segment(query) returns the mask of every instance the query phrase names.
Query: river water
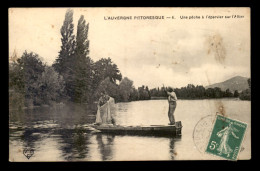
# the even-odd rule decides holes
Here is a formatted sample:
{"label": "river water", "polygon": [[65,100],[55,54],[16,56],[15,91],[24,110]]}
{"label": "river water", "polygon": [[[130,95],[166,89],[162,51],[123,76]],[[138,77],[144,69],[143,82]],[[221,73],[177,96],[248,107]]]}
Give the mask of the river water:
{"label": "river water", "polygon": [[[42,107],[18,111],[14,110],[10,110],[9,115],[9,160],[14,161],[104,161],[167,160],[214,160],[218,158],[200,151],[196,146],[193,139],[193,132],[196,125],[202,118],[211,115],[213,118],[218,111],[224,111],[226,116],[247,123],[248,126],[239,156],[239,159],[250,159],[251,155],[251,101],[242,101],[235,99],[213,99],[211,100],[178,100],[177,107],[175,113],[176,121],[181,121],[183,126],[182,131],[182,136],[178,137],[133,136],[123,135],[110,135],[98,133],[88,126],[95,121],[95,113],[89,110],[85,105],[71,104],[62,106],[48,107]],[[117,113],[115,117],[118,125],[167,125],[169,121],[167,116],[168,108],[168,104],[167,100],[151,100],[147,101],[140,101],[116,104],[117,108]],[[24,149],[33,149],[34,153],[28,160],[23,153]]]}

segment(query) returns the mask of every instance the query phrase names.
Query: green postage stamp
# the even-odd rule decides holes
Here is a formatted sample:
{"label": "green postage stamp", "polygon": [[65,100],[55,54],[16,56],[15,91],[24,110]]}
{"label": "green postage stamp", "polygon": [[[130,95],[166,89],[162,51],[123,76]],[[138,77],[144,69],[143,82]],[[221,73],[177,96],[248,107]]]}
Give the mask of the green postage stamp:
{"label": "green postage stamp", "polygon": [[218,115],[217,115],[215,123],[206,149],[206,152],[229,160],[236,160],[244,137],[247,126],[247,124],[245,123],[228,118]]}

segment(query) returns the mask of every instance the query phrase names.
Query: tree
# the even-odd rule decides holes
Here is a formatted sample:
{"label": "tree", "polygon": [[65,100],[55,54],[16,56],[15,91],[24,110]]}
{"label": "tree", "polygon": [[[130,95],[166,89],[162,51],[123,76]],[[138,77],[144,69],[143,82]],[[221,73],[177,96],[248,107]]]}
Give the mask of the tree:
{"label": "tree", "polygon": [[139,100],[146,100],[150,99],[149,91],[148,87],[145,88],[144,84],[143,86],[138,88]]}
{"label": "tree", "polygon": [[103,58],[98,61],[94,63],[93,70],[94,70],[93,85],[93,89],[96,89],[100,83],[102,81],[107,78],[109,78],[110,82],[115,83],[115,85],[117,81],[121,81],[122,80],[122,76],[116,64],[114,64],[110,58]]}
{"label": "tree", "polygon": [[237,90],[235,90],[234,93],[234,97],[239,97],[239,94]]}
{"label": "tree", "polygon": [[247,81],[249,86],[249,89],[251,89],[251,79],[250,77]]}
{"label": "tree", "polygon": [[250,89],[245,89],[247,90],[242,91],[239,96],[240,99],[243,100],[251,100],[251,94]]}
{"label": "tree", "polygon": [[206,90],[206,96],[209,98],[215,98],[214,89],[213,88],[209,88],[207,89]]}
{"label": "tree", "polygon": [[32,52],[28,54],[26,50],[20,59],[18,59],[18,64],[23,74],[23,81],[25,94],[25,98],[28,99],[32,99],[34,104],[38,103],[37,102],[37,97],[39,94],[39,92],[37,88],[37,81],[38,79],[41,75],[44,70],[44,66],[40,58],[39,59],[39,55]]}
{"label": "tree", "polygon": [[233,96],[232,92],[228,89],[226,89],[225,93],[225,97],[232,97]]}
{"label": "tree", "polygon": [[74,54],[76,44],[75,39],[75,37],[73,33],[74,29],[73,18],[73,10],[69,9],[66,12],[64,21],[60,31],[62,37],[61,38],[61,43],[62,43],[58,58],[55,61],[53,65],[53,66],[58,73],[63,76],[64,79],[66,83],[66,89],[68,88],[67,85],[67,79],[72,76],[71,75],[72,61],[74,61],[74,59],[72,59],[72,55]]}
{"label": "tree", "polygon": [[200,98],[204,98],[205,94],[205,88],[202,86],[196,86],[197,97]]}
{"label": "tree", "polygon": [[94,100],[98,100],[101,95],[101,92],[106,91],[108,95],[114,98],[115,100],[115,102],[119,102],[120,97],[119,96],[118,85],[112,82],[111,82],[109,78],[107,78],[102,81],[101,82],[95,92],[93,96]]}
{"label": "tree", "polygon": [[158,88],[154,88],[150,90],[150,93],[152,97],[158,97],[159,89],[160,88],[156,89]]}
{"label": "tree", "polygon": [[16,62],[12,63],[10,63],[9,66],[9,89],[14,90],[17,92],[24,92],[24,75],[22,71],[21,73],[22,69],[21,66]]}
{"label": "tree", "polygon": [[10,67],[9,83],[10,95],[11,103],[17,103],[10,106],[15,107],[16,104],[21,107],[25,106],[29,106],[45,104],[49,104],[50,101],[58,101],[61,99],[61,95],[63,95],[64,83],[62,77],[55,71],[53,67],[47,66],[43,64],[38,54],[32,52],[28,54],[25,50],[21,58],[17,59],[17,62],[14,62]]}
{"label": "tree", "polygon": [[[22,68],[18,65],[17,60],[17,55],[15,51],[14,50],[14,55],[10,57],[9,66],[9,105],[10,109],[14,109],[15,108],[20,109],[23,107],[24,107],[25,98],[24,85],[24,77],[23,72],[21,72]],[[13,60],[14,59],[16,60]]]}
{"label": "tree", "polygon": [[187,88],[186,86],[187,94],[188,98],[193,98],[191,99],[195,98],[195,86],[192,84],[188,84]]}
{"label": "tree", "polygon": [[139,95],[138,90],[137,90],[134,88],[132,88],[130,93],[129,100],[130,101],[134,101],[139,100]]}
{"label": "tree", "polygon": [[75,50],[76,56],[81,57],[87,57],[87,56],[89,53],[89,42],[88,38],[89,22],[87,25],[83,15],[81,15],[79,21],[78,19],[77,31],[76,42],[76,46]]}
{"label": "tree", "polygon": [[126,77],[124,77],[120,83],[119,86],[120,98],[121,96],[120,101],[126,102],[129,101],[130,96],[131,92],[134,87],[133,86],[133,81],[129,79]]}
{"label": "tree", "polygon": [[89,53],[89,47],[88,32],[89,24],[86,24],[86,22],[83,15],[82,15],[78,21],[77,29],[76,44],[75,52],[72,56],[73,61],[71,61],[72,66],[69,68],[70,70],[69,76],[67,80],[67,91],[72,101],[77,102],[89,102],[92,90],[92,81],[93,77],[92,72],[92,68],[93,62],[88,55]]}
{"label": "tree", "polygon": [[41,60],[38,54],[31,52],[32,53],[27,53],[27,51],[25,51],[22,56],[21,58],[17,59],[17,63],[15,62],[11,68],[10,70],[9,81],[9,85],[11,89],[16,92],[23,96],[26,101],[26,105],[30,105],[37,104],[37,100],[39,95],[39,91],[37,82],[39,78],[44,70],[44,65]]}
{"label": "tree", "polygon": [[213,92],[214,90],[214,96],[212,97],[217,98],[222,98],[223,97],[223,93],[219,87],[214,87]]}
{"label": "tree", "polygon": [[60,75],[55,71],[53,67],[45,66],[44,72],[41,75],[37,80],[39,92],[39,98],[41,98],[42,102],[42,103],[49,104],[50,101],[58,101],[62,99],[64,88],[64,81],[61,75]]}
{"label": "tree", "polygon": [[246,81],[248,81],[249,89],[244,90],[240,93],[239,98],[242,100],[251,100],[251,78],[250,78]]}
{"label": "tree", "polygon": [[145,89],[148,94],[148,99],[151,99],[151,94],[149,89],[147,85]]}

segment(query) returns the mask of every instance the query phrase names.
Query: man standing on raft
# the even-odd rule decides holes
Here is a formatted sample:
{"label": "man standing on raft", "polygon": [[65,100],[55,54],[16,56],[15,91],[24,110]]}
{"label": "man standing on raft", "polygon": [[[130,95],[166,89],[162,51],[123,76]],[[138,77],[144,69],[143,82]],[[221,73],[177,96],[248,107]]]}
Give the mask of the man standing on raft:
{"label": "man standing on raft", "polygon": [[169,125],[175,125],[174,111],[175,111],[177,104],[177,97],[172,87],[169,87],[167,92],[167,90],[165,90],[168,96],[168,101],[169,105],[168,116],[170,121]]}

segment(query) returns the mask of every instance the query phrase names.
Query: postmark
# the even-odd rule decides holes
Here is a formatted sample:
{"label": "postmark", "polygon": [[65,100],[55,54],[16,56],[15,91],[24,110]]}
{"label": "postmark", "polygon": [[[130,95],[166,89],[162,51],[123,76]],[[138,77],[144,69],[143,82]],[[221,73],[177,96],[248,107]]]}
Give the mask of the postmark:
{"label": "postmark", "polygon": [[247,126],[247,124],[240,121],[234,120],[217,114],[216,118],[207,146],[205,152],[217,156],[230,160],[237,160],[237,158],[239,154],[242,142],[243,141]]}
{"label": "postmark", "polygon": [[193,140],[196,147],[199,152],[204,153],[206,153],[205,152],[207,145],[210,134],[211,133],[214,121],[214,115],[207,115],[199,120],[194,128],[193,133]]}

